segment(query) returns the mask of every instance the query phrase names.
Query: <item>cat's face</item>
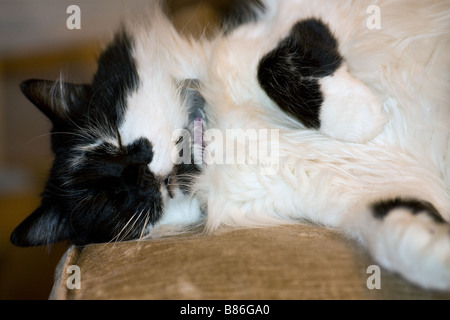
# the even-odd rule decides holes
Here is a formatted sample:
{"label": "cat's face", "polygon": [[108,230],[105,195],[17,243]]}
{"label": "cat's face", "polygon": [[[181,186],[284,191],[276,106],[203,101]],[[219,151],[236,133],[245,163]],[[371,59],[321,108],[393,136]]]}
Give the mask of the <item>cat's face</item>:
{"label": "cat's face", "polygon": [[169,74],[164,55],[153,55],[144,48],[140,48],[124,30],[116,37],[99,58],[98,69],[91,84],[79,85],[38,80],[30,80],[22,83],[22,91],[52,122],[51,144],[55,159],[43,193],[41,206],[16,228],[11,237],[13,244],[24,246],[45,244],[68,239],[77,244],[133,239],[141,237],[167,213],[166,209],[171,202],[187,196],[192,179],[200,170],[194,165],[189,163],[176,164],[173,158],[182,143],[187,143],[186,139],[180,139],[176,132],[189,126],[204,102],[196,93],[193,80],[179,81]]}

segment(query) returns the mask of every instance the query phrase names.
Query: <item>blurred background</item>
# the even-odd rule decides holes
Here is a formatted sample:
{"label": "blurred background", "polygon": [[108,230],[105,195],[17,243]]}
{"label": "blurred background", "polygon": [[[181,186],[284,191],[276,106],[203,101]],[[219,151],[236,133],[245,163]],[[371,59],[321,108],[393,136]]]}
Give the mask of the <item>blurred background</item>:
{"label": "blurred background", "polygon": [[[49,247],[19,248],[10,244],[9,237],[14,228],[39,205],[40,197],[52,159],[49,143],[50,122],[21,93],[19,86],[22,81],[31,78],[58,80],[62,75],[65,80],[72,82],[89,82],[96,69],[96,59],[102,47],[117,29],[123,17],[142,12],[149,0],[0,0],[0,299],[47,299],[52,287],[55,267],[67,247],[65,243],[56,244]],[[229,0],[166,0],[168,11],[176,26],[185,32],[200,36],[205,26],[213,26],[217,19],[217,13],[226,9]],[[80,9],[80,29],[68,29],[66,23],[74,12],[67,13],[67,8],[71,5],[77,5]]]}

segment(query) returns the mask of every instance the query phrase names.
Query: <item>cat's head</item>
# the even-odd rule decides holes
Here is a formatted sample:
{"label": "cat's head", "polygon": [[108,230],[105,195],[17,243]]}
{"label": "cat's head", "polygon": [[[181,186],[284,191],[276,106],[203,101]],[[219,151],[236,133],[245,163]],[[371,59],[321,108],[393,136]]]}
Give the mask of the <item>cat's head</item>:
{"label": "cat's head", "polygon": [[189,196],[190,179],[199,172],[198,166],[174,161],[174,150],[180,150],[180,144],[187,142],[175,133],[191,126],[192,120],[198,118],[204,101],[195,89],[196,81],[182,79],[183,71],[179,59],[170,55],[171,50],[180,51],[173,43],[175,35],[158,32],[131,33],[124,28],[101,54],[98,61],[98,69],[90,84],[75,84],[37,80],[29,80],[22,83],[21,88],[27,98],[43,112],[52,122],[51,145],[55,158],[42,197],[41,205],[15,229],[11,237],[12,243],[21,246],[41,245],[66,240],[79,244],[135,239],[145,235],[152,226],[169,214],[166,209],[172,203]]}

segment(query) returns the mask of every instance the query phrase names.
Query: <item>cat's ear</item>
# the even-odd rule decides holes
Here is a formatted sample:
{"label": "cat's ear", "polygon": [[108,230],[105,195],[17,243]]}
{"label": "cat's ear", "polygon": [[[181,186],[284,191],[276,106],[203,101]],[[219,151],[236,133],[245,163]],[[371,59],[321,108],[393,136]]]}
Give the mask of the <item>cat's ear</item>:
{"label": "cat's ear", "polygon": [[90,86],[83,84],[75,84],[64,82],[57,82],[45,80],[30,79],[21,83],[20,87],[25,96],[47,116],[53,123],[57,123],[66,121],[69,114],[78,111],[76,110],[83,107],[83,100],[85,102],[90,91]]}
{"label": "cat's ear", "polygon": [[25,247],[34,246],[45,245],[69,239],[71,235],[71,230],[70,226],[65,219],[62,219],[62,217],[55,205],[49,204],[43,204],[37,209],[21,223],[18,225],[12,233],[10,239],[11,243],[17,246]]}

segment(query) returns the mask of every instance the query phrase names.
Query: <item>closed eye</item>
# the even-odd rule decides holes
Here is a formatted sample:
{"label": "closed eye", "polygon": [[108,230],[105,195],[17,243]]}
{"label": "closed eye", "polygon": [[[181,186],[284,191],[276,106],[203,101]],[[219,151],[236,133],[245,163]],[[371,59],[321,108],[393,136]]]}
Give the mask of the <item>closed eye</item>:
{"label": "closed eye", "polygon": [[125,152],[125,148],[123,146],[121,136],[119,131],[116,127],[116,130],[117,138],[119,146],[119,150],[122,152]]}

